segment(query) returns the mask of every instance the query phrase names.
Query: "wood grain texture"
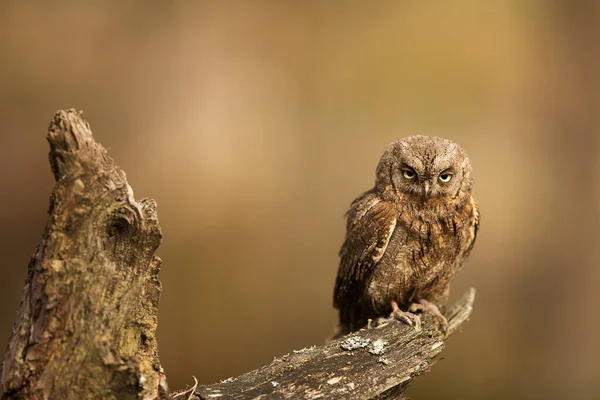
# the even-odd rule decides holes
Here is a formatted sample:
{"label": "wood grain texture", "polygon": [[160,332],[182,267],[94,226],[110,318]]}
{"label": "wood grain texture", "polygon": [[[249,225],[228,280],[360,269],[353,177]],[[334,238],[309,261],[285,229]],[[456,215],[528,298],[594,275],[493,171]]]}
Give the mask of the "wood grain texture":
{"label": "wood grain texture", "polygon": [[146,199],[136,201],[124,173],[107,154],[106,150],[94,140],[89,125],[77,110],[58,111],[51,122],[47,139],[50,145],[50,162],[56,182],[50,201],[49,217],[43,236],[30,261],[27,278],[14,327],[2,364],[0,399],[158,399],[167,397],[166,379],[158,359],[156,336],[158,303],[160,294],[158,276],[161,260],[153,254],[161,242],[162,236],[157,218],[155,201]]}
{"label": "wood grain texture", "polygon": [[[439,320],[432,315],[427,314],[422,317],[423,328],[420,332],[398,321],[392,321],[374,328],[361,330],[322,346],[299,350],[275,359],[271,364],[235,378],[226,379],[216,384],[199,387],[195,392],[196,397],[204,400],[215,399],[223,400],[278,399],[392,399],[401,398],[403,392],[413,379],[425,372],[433,365],[445,346],[445,336],[439,328]],[[470,289],[446,314],[449,324],[448,334],[456,333],[471,315],[476,290]]]}

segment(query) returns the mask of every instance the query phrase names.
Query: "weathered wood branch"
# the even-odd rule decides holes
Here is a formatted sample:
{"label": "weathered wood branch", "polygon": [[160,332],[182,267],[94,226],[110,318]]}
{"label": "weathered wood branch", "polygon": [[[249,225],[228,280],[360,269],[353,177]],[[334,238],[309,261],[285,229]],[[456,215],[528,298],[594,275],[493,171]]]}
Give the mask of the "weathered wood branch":
{"label": "weathered wood branch", "polygon": [[[398,321],[392,321],[372,329],[364,329],[322,346],[299,350],[275,359],[271,364],[236,378],[227,379],[216,384],[199,387],[194,393],[201,399],[233,399],[237,400],[264,399],[351,399],[357,400],[398,398],[414,378],[427,371],[443,350],[446,336],[440,329],[439,320],[431,314],[422,315],[422,330],[418,331]],[[476,290],[470,289],[446,314],[449,324],[448,336],[457,331],[471,315]]]}
{"label": "weathered wood branch", "polygon": [[158,277],[160,259],[154,255],[162,237],[157,218],[155,201],[146,199],[136,201],[123,171],[117,167],[104,148],[94,141],[89,125],[76,110],[58,111],[51,122],[47,138],[50,145],[50,162],[56,181],[50,202],[49,217],[44,234],[30,261],[27,278],[14,327],[3,361],[1,375],[1,399],[155,399],[168,397],[165,376],[158,360],[156,336],[158,303],[160,292]]}
{"label": "weathered wood branch", "polygon": [[[158,358],[156,334],[160,283],[157,279],[161,261],[154,254],[162,239],[154,200],[135,200],[122,170],[118,168],[102,146],[94,141],[88,124],[76,110],[58,111],[49,126],[50,162],[56,181],[50,202],[49,219],[43,236],[30,261],[27,278],[17,316],[0,371],[1,399],[168,399],[166,379]],[[370,329],[365,329],[322,346],[296,351],[276,359],[269,365],[235,378],[172,395],[173,398],[228,399],[346,399],[397,399],[411,381],[430,367],[444,348],[445,334],[440,331],[439,322],[433,315],[422,315],[423,325],[419,331],[395,321]],[[450,335],[458,330],[471,314],[475,291],[471,289],[447,314]]]}

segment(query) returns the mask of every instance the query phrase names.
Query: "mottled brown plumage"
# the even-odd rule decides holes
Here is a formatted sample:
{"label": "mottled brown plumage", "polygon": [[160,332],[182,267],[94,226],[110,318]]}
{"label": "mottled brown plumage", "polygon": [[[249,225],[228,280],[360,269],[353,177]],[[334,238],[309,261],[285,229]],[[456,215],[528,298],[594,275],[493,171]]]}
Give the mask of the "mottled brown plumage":
{"label": "mottled brown plumage", "polygon": [[375,187],[361,195],[353,201],[347,214],[347,231],[345,241],[340,251],[340,261],[334,294],[334,306],[339,309],[340,325],[338,334],[342,335],[364,327],[370,319],[391,315],[412,325],[419,318],[410,312],[420,309],[433,311],[446,323],[435,305],[447,302],[451,281],[469,254],[474,244],[479,222],[479,213],[474,199],[471,194],[473,182],[470,161],[462,148],[452,141],[438,137],[412,136],[391,143],[381,157],[377,170]]}

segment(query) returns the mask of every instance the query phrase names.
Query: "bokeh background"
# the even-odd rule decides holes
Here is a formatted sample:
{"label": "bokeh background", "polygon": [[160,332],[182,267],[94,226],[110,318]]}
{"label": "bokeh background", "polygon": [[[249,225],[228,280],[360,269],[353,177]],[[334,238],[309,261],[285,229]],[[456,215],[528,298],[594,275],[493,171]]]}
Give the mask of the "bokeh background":
{"label": "bokeh background", "polygon": [[208,383],[254,369],[291,350],[322,343],[335,327],[336,315],[331,305],[338,251],[344,235],[344,213],[353,198],[373,185],[375,165],[387,143],[417,132],[451,138],[466,148],[474,166],[476,195],[482,211],[482,229],[470,261],[453,285],[453,299],[471,285],[479,289],[474,315],[464,332],[449,339],[443,360],[411,386],[409,393],[413,399],[600,399],[600,245],[597,240],[600,226],[600,8],[596,1],[331,1],[212,1],[0,2],[0,344],[8,340],[31,254],[43,230],[53,179],[47,161],[46,127],[56,109],[75,107],[84,110],[96,137],[127,174],[137,198],[156,198],[165,239],[158,252],[163,263],[159,332],[160,357],[173,391],[193,382]]}

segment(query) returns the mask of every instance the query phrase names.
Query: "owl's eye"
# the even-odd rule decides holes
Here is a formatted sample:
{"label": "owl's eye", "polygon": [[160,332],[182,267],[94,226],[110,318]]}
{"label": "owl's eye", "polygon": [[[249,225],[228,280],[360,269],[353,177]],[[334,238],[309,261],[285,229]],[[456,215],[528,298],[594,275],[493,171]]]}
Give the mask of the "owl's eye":
{"label": "owl's eye", "polygon": [[449,182],[452,178],[452,174],[450,173],[443,173],[439,175],[439,179],[440,181],[445,183]]}
{"label": "owl's eye", "polygon": [[404,178],[411,180],[415,178],[416,176],[416,175],[415,171],[409,168],[403,168],[402,171]]}

